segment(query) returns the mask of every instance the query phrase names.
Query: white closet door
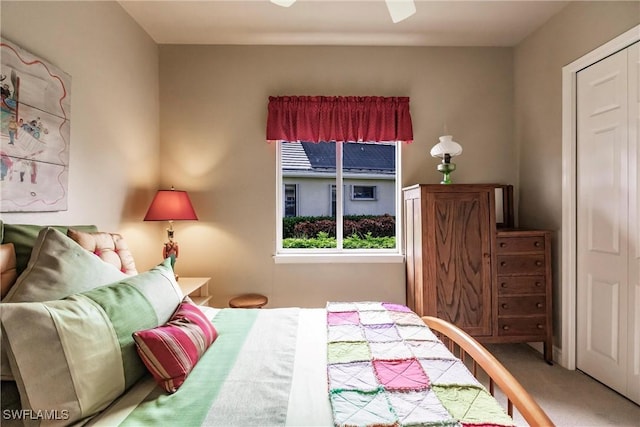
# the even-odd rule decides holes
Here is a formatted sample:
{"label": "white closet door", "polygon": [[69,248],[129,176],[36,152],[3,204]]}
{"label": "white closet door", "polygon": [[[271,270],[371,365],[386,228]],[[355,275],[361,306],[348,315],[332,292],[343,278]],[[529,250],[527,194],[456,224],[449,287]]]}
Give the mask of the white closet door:
{"label": "white closet door", "polygon": [[628,80],[627,51],[621,51],[579,72],[577,76],[578,86],[577,202],[577,367],[621,393],[626,393],[628,381],[628,299],[630,295],[628,276],[628,230],[629,201],[628,160]]}
{"label": "white closet door", "polygon": [[628,369],[629,381],[627,396],[640,405],[640,173],[638,169],[640,165],[640,43],[636,43],[628,49],[629,107],[629,175],[630,188],[629,199],[629,273],[630,295],[628,302],[629,316],[629,349],[630,353]]}

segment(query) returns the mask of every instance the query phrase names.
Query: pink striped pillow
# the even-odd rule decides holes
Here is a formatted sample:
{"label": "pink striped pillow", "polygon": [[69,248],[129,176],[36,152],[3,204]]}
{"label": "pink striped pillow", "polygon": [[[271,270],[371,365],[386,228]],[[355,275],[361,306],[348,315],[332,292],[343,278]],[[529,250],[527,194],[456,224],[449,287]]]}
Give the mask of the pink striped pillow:
{"label": "pink striped pillow", "polygon": [[158,384],[169,393],[174,393],[182,384],[199,359],[218,336],[217,332],[213,325],[203,312],[186,297],[166,324],[151,329],[134,332],[133,336],[138,353]]}

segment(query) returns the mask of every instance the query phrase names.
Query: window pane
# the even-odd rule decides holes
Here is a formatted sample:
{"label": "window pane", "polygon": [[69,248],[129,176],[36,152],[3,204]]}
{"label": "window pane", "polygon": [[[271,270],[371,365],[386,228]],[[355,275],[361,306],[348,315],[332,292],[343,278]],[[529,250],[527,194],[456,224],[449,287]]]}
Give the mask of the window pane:
{"label": "window pane", "polygon": [[284,188],[281,204],[284,208],[283,212],[282,243],[283,248],[333,248],[337,246],[336,240],[335,201],[336,169],[336,143],[280,142],[282,184]]}
{"label": "window pane", "polygon": [[396,247],[396,229],[395,225],[396,205],[396,144],[391,144],[362,142],[343,144],[343,183],[350,192],[350,197],[345,197],[343,231],[344,240],[343,245],[345,249],[391,249]]}
{"label": "window pane", "polygon": [[285,184],[284,199],[284,213],[285,217],[292,217],[296,216],[297,208],[297,189],[295,184]]}
{"label": "window pane", "polygon": [[395,219],[398,193],[397,189],[398,173],[396,166],[398,145],[394,144],[378,143],[340,143],[280,142],[279,146],[282,184],[280,205],[282,210],[282,233],[280,237],[283,249],[300,249],[309,250],[333,248],[378,250],[383,249],[397,249]]}
{"label": "window pane", "polygon": [[352,200],[375,200],[375,194],[376,186],[353,185],[352,190]]}

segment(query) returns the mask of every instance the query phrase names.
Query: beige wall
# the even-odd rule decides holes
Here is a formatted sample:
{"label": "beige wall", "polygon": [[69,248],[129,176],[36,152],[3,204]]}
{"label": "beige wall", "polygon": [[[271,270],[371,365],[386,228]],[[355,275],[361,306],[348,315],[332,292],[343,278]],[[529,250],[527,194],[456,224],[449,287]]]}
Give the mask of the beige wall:
{"label": "beige wall", "polygon": [[163,230],[156,225],[140,222],[157,187],[159,172],[159,100],[158,47],[116,2],[15,2],[3,0],[0,4],[2,36],[59,67],[71,76],[71,124],[68,211],[47,213],[2,213],[2,220],[15,223],[64,224],[96,224],[103,230],[123,232],[132,247],[136,260],[142,267],[152,265],[160,256],[159,250],[151,257],[148,248],[161,242]]}
{"label": "beige wall", "polygon": [[640,2],[572,2],[537,31],[528,37],[516,47],[514,60],[515,98],[515,137],[519,153],[519,218],[521,226],[546,228],[555,231],[554,258],[554,280],[555,332],[556,344],[560,343],[561,334],[560,295],[560,260],[562,209],[562,68],[570,63],[636,25],[640,22]]}
{"label": "beige wall", "polygon": [[158,184],[190,190],[201,221],[175,224],[182,254],[176,268],[181,275],[212,275],[214,302],[224,305],[228,297],[248,290],[267,293],[274,306],[294,305],[319,306],[329,299],[367,299],[404,300],[404,264],[339,264],[277,265],[273,263],[275,211],[275,148],[263,142],[268,95],[298,94],[410,96],[416,143],[403,147],[403,185],[439,182],[436,161],[427,154],[445,127],[465,147],[453,179],[461,183],[484,182],[519,183],[519,224],[555,230],[556,339],[559,343],[559,248],[561,220],[561,67],[640,22],[640,2],[573,2],[515,48],[436,48],[157,46],[115,2],[15,2],[3,0],[0,4],[2,36],[63,69],[72,76],[71,150],[68,212],[1,214],[5,221],[17,223],[93,223],[106,230],[123,232],[131,245],[139,268],[144,270],[159,260],[164,225],[140,221]]}
{"label": "beige wall", "polygon": [[[249,290],[267,293],[274,306],[290,305],[319,306],[329,299],[379,299],[404,302],[404,264],[275,265],[272,259],[275,221],[275,147],[263,142],[268,95],[295,94],[411,96],[416,143],[403,147],[403,185],[438,182],[437,163],[427,152],[446,128],[465,147],[453,179],[457,182],[514,182],[517,173],[512,135],[512,50],[507,48],[402,48],[161,46],[161,65],[158,71],[158,48],[115,2],[1,2],[3,36],[60,67],[72,76],[71,150],[68,212],[1,214],[6,222],[52,224],[94,223],[104,230],[122,232],[129,242],[140,271],[159,261],[165,225],[140,221],[158,184],[189,190],[200,217],[198,222],[176,223],[176,232],[182,248],[176,271],[182,275],[213,275],[214,302],[224,305],[229,296]],[[160,103],[162,128],[157,123]]]}
{"label": "beige wall", "polygon": [[339,264],[275,265],[272,257],[275,246],[275,147],[264,142],[268,96],[273,95],[357,95],[410,96],[415,142],[402,147],[402,185],[439,182],[441,176],[436,170],[437,160],[429,156],[429,151],[446,128],[464,148],[464,153],[454,161],[459,165],[452,178],[459,183],[488,182],[514,183],[517,171],[513,134],[512,48],[310,47],[240,46],[183,46],[165,45],[160,47],[161,179],[164,185],[189,190],[200,218],[198,223],[176,223],[177,237],[181,245],[181,256],[176,267],[180,274],[214,276],[212,291],[216,303],[224,305],[230,296],[247,291],[261,292],[269,296],[272,306],[323,306],[327,300],[365,299],[405,302],[405,264]]}

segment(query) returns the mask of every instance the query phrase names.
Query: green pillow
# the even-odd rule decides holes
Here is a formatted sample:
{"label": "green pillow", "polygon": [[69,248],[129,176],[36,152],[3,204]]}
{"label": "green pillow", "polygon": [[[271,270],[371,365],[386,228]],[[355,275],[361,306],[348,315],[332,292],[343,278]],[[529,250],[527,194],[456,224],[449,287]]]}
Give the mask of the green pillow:
{"label": "green pillow", "polygon": [[[72,423],[92,415],[105,408],[146,373],[146,368],[137,354],[132,336],[134,331],[156,327],[167,322],[183,297],[170,265],[170,259],[148,271],[90,291],[73,295],[61,300],[42,302],[4,304],[1,314],[3,345],[8,351],[9,360],[17,383],[23,408],[34,412],[55,410],[68,416],[64,423]],[[36,342],[39,351],[33,351]]]}
{"label": "green pillow", "polygon": [[98,231],[96,225],[62,226],[60,225],[48,226],[28,224],[10,224],[2,223],[0,225],[2,230],[0,243],[14,243],[16,255],[16,269],[18,276],[26,268],[30,258],[31,252],[40,231],[44,228],[52,227],[65,234],[66,234],[69,227],[81,231],[94,232]]}
{"label": "green pillow", "polygon": [[41,230],[35,242],[27,268],[20,274],[15,283],[1,302],[35,302],[59,299],[75,293],[89,290],[124,278],[126,275],[113,265],[105,262],[56,229],[49,227]]}
{"label": "green pillow", "polygon": [[[86,291],[119,280],[127,276],[112,265],[104,262],[96,256],[83,248],[73,240],[54,228],[43,228],[39,233],[34,245],[27,269],[18,277],[16,282],[2,301],[4,310],[6,303],[45,301],[59,299],[75,293]],[[0,376],[4,381],[13,379],[4,347],[0,351]]]}

